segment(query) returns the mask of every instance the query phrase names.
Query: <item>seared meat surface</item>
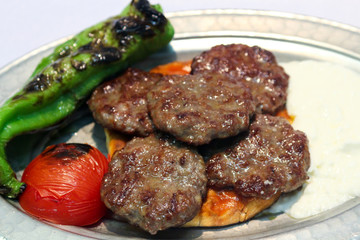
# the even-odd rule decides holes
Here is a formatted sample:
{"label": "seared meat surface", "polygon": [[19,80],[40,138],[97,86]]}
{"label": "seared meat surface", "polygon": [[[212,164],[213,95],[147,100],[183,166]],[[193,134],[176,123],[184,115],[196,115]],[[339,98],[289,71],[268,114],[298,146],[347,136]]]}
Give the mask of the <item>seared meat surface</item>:
{"label": "seared meat surface", "polygon": [[247,130],[251,117],[255,111],[255,105],[249,90],[242,82],[234,80],[228,75],[213,73],[205,73],[207,74],[185,75],[174,75],[164,76],[147,95],[147,99],[151,117],[155,126],[161,130],[170,133],[178,139],[184,142],[195,145],[200,145],[208,143],[213,139],[218,138],[224,138],[235,135],[242,131]]}
{"label": "seared meat surface", "polygon": [[205,165],[203,159],[198,153],[183,146],[176,141],[169,138],[160,138],[154,135],[151,135],[145,138],[135,138],[126,144],[125,148],[115,153],[110,163],[108,173],[105,174],[101,191],[101,197],[107,207],[120,216],[126,219],[130,222],[153,234],[160,230],[182,225],[193,218],[201,208],[202,202],[202,198],[206,192],[206,185],[207,179],[205,173]]}
{"label": "seared meat surface", "polygon": [[88,103],[88,105],[93,114],[95,120],[103,126],[107,128],[119,131],[128,134],[133,134],[141,136],[146,136],[153,132],[154,128],[151,120],[148,114],[148,109],[146,99],[146,95],[150,88],[159,80],[161,76],[160,74],[150,73],[140,70],[134,69],[128,69],[124,74],[119,77],[104,83],[94,91]]}
{"label": "seared meat surface", "polygon": [[249,87],[256,103],[258,113],[265,113],[274,114],[279,108],[283,107],[286,101],[288,84],[288,76],[284,71],[282,67],[277,64],[275,57],[272,53],[257,46],[251,47],[240,44],[232,44],[230,45],[219,45],[212,48],[208,51],[206,51],[194,58],[191,66],[192,70],[192,74],[207,72],[216,72],[222,74],[227,74],[236,77],[248,87]]}
{"label": "seared meat surface", "polygon": [[280,191],[281,192],[287,192],[295,190],[303,184],[307,178],[307,173],[310,163],[310,156],[308,148],[308,141],[306,136],[303,132],[294,130],[290,124],[284,118],[267,115],[258,114],[250,126],[249,132],[238,142],[236,146],[221,153],[215,155],[206,163],[206,168],[208,179],[208,185],[217,188],[229,188],[234,189],[237,193],[247,197],[255,197],[268,198]]}

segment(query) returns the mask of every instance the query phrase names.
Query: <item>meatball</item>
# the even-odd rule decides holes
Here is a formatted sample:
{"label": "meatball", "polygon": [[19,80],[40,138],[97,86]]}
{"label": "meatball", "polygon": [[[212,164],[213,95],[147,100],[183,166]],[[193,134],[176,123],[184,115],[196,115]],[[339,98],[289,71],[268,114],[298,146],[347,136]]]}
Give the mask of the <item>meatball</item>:
{"label": "meatball", "polygon": [[198,213],[201,208],[202,202],[202,198],[206,192],[206,184],[207,180],[205,172],[205,165],[201,156],[196,152],[167,137],[160,137],[153,135],[143,138],[135,138],[126,144],[125,148],[115,153],[110,163],[108,173],[105,174],[101,190],[101,196],[106,206],[118,215],[126,219],[132,224],[136,225],[149,232],[154,235],[160,230],[182,225],[191,220]]}
{"label": "meatball", "polygon": [[249,131],[233,148],[214,155],[207,163],[206,168],[208,179],[208,185],[217,188],[231,188],[240,195],[247,197],[255,197],[268,198],[279,192],[287,192],[295,190],[303,184],[307,178],[307,171],[310,165],[310,156],[308,148],[308,141],[306,136],[303,132],[294,130],[290,124],[284,118],[267,115],[258,114],[250,125]]}
{"label": "meatball", "polygon": [[161,130],[171,134],[181,141],[195,145],[200,145],[208,143],[213,139],[218,138],[224,138],[235,135],[242,131],[247,130],[249,125],[250,119],[255,111],[255,104],[249,90],[243,83],[234,80],[228,75],[222,75],[215,73],[205,73],[207,74],[185,75],[174,75],[164,76],[147,95],[147,99],[151,117],[155,126]]}
{"label": "meatball", "polygon": [[104,127],[122,132],[128,134],[133,134],[141,136],[146,136],[153,132],[154,128],[151,120],[148,114],[148,109],[146,99],[146,94],[151,87],[159,80],[161,76],[160,74],[150,73],[135,69],[128,69],[124,74],[119,77],[109,81],[96,88],[88,102],[88,105],[93,114],[95,120]]}
{"label": "meatball", "polygon": [[277,64],[275,57],[272,53],[257,46],[251,47],[240,44],[232,44],[230,45],[220,45],[216,46],[194,58],[191,67],[192,74],[195,74],[205,72],[217,72],[221,74],[229,74],[232,76],[236,77],[248,87],[249,87],[256,103],[257,111],[259,113],[266,113],[273,114],[286,104],[288,81],[289,77],[284,71],[282,67]]}

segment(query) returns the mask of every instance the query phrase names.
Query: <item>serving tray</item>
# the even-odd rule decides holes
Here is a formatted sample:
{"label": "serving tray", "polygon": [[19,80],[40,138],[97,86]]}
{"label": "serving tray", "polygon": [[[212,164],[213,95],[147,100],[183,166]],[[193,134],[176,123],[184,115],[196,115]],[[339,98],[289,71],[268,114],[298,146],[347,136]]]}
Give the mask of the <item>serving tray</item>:
{"label": "serving tray", "polygon": [[[322,19],[298,15],[276,12],[244,10],[206,10],[171,13],[167,15],[175,27],[176,35],[170,46],[136,66],[147,70],[157,65],[176,60],[188,60],[197,54],[217,44],[241,43],[249,45],[257,45],[273,52],[280,64],[286,62],[300,60],[318,60],[343,65],[358,72],[360,71],[360,29]],[[356,238],[360,233],[360,198],[355,198],[338,207],[315,216],[299,220],[291,218],[284,213],[271,214],[271,216],[262,214],[249,221],[225,227],[209,228],[173,228],[152,236],[132,226],[106,218],[99,224],[84,228],[80,227],[56,225],[40,221],[29,216],[23,212],[17,202],[0,197],[0,239],[37,239],[41,238],[52,239],[136,239],[140,238],[171,239],[252,239],[256,238],[273,239],[345,239]],[[35,134],[18,137],[9,143],[7,151],[9,161],[20,177],[23,170],[29,161],[43,150],[46,145],[62,142],[80,142],[93,144],[106,154],[104,133],[99,125],[95,124],[85,106],[78,113],[69,124],[63,126],[59,129]],[[55,46],[66,39],[61,40],[45,46],[29,54],[0,70],[0,104],[23,86],[30,74],[41,58],[49,54]],[[18,147],[21,144],[22,150],[19,154]]]}

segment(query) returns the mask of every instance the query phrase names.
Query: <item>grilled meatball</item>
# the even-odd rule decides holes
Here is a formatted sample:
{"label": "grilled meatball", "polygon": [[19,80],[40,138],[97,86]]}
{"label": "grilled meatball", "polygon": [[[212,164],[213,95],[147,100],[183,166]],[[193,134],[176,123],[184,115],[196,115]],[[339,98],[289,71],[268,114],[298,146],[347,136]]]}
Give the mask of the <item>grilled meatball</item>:
{"label": "grilled meatball", "polygon": [[233,80],[230,76],[212,73],[210,74],[184,75],[176,75],[164,76],[148,94],[147,97],[149,109],[154,125],[161,130],[170,133],[178,139],[187,143],[195,145],[199,145],[207,143],[216,138],[224,138],[238,134],[240,132],[248,129],[250,118],[255,111],[255,105],[250,92],[241,82]]}
{"label": "grilled meatball", "polygon": [[255,118],[254,122],[250,124],[249,133],[240,140],[235,147],[213,156],[207,163],[206,168],[208,179],[208,185],[218,188],[232,188],[242,196],[268,198],[280,191],[281,192],[288,192],[294,190],[302,185],[307,178],[307,171],[310,165],[310,156],[308,148],[308,141],[306,136],[303,132],[294,130],[290,124],[284,119],[279,117],[258,114]]}
{"label": "grilled meatball", "polygon": [[151,135],[145,138],[135,138],[126,144],[124,149],[115,153],[109,166],[109,171],[104,177],[101,192],[102,199],[107,207],[120,216],[126,219],[131,223],[138,226],[152,234],[156,234],[157,231],[166,229],[170,227],[182,225],[190,220],[197,214],[201,207],[203,197],[206,191],[206,185],[207,179],[205,173],[205,166],[202,157],[196,152],[187,148],[172,140]]}
{"label": "grilled meatball", "polygon": [[240,44],[232,44],[230,45],[220,45],[216,46],[194,58],[191,67],[192,74],[204,72],[217,72],[223,74],[229,74],[236,77],[250,88],[256,104],[258,113],[268,113],[273,114],[286,103],[288,80],[288,76],[284,71],[282,67],[277,64],[275,57],[272,53],[256,46],[252,47]]}
{"label": "grilled meatball", "polygon": [[104,83],[94,91],[88,103],[89,107],[93,114],[95,120],[103,126],[107,128],[115,130],[128,134],[135,134],[141,136],[146,136],[153,132],[154,128],[150,118],[149,118],[146,98],[146,94],[151,87],[159,80],[161,76],[160,74],[150,73],[135,69],[128,69],[124,74],[119,77]]}

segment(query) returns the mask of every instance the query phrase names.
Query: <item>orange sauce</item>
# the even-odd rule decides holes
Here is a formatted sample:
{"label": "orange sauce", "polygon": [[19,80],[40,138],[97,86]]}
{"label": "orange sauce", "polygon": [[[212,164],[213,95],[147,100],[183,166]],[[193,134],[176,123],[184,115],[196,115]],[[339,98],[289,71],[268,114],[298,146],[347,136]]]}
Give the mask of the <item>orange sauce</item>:
{"label": "orange sauce", "polygon": [[244,208],[244,204],[241,200],[241,197],[234,192],[229,190],[223,190],[219,191],[209,188],[211,189],[208,189],[206,201],[203,206],[202,211],[203,212],[211,213],[211,215],[222,216],[224,216],[228,211],[232,211],[235,209],[241,210],[240,209]]}
{"label": "orange sauce", "polygon": [[160,73],[164,75],[176,75],[174,74],[181,75],[185,75],[190,73],[191,69],[191,61],[182,61],[184,62],[178,61],[174,61],[176,62],[167,63],[169,64],[160,65],[150,70],[150,72],[155,73]]}
{"label": "orange sauce", "polygon": [[277,116],[283,117],[283,118],[287,119],[290,123],[291,125],[295,119],[295,116],[291,115],[289,115],[286,109],[282,109],[284,110],[280,110],[277,114]]}
{"label": "orange sauce", "polygon": [[109,159],[111,159],[115,152],[125,147],[126,143],[126,142],[130,140],[129,137],[115,131],[109,130],[110,129],[105,129],[106,140],[107,150],[108,148]]}

